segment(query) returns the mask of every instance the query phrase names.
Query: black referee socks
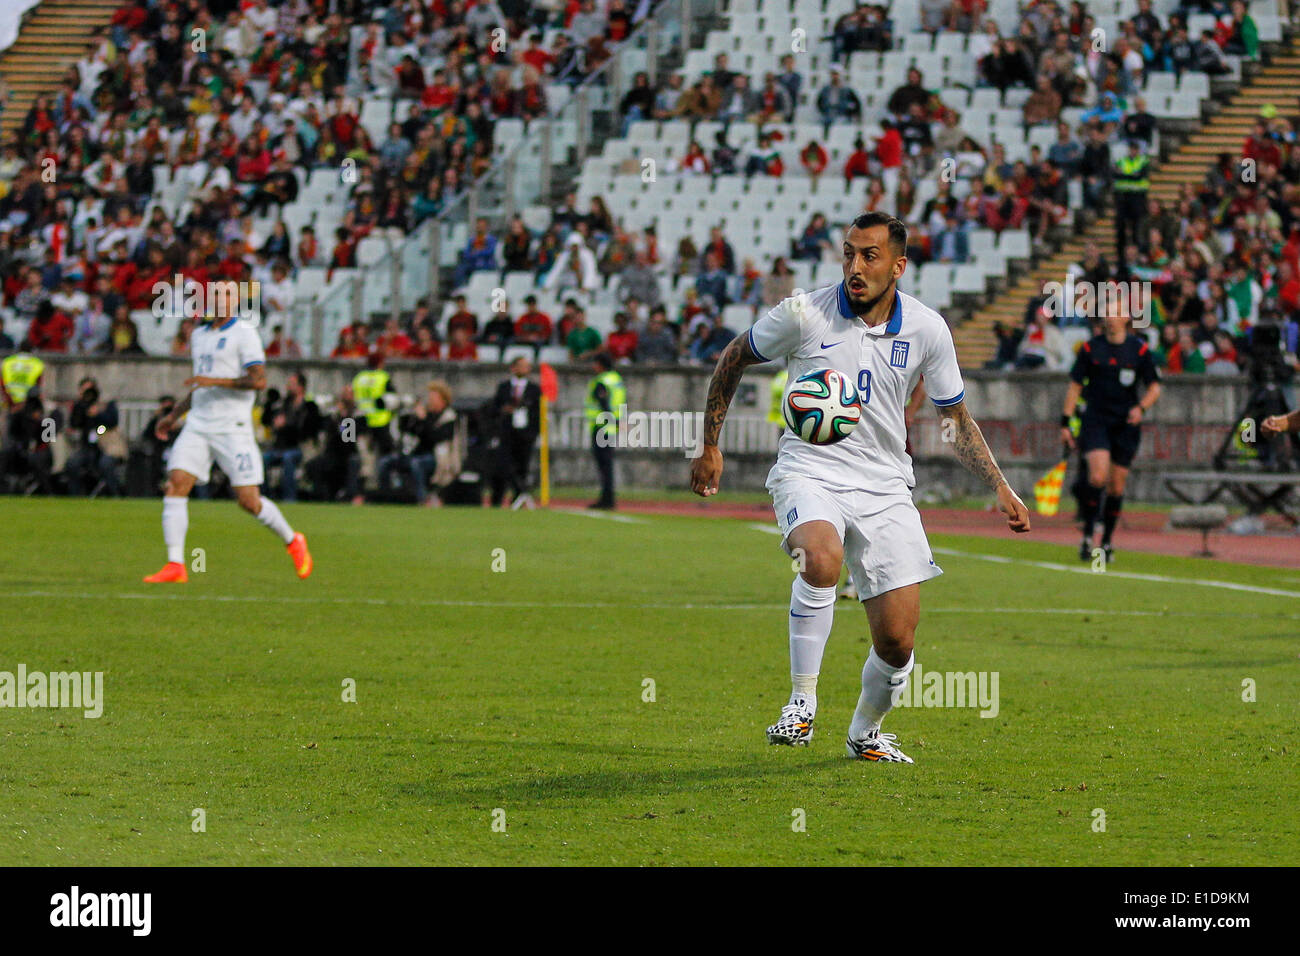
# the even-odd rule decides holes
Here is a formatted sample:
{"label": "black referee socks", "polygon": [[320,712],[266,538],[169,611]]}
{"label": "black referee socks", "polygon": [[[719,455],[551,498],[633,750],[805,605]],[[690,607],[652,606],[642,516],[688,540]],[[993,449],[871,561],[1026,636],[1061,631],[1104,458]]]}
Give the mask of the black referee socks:
{"label": "black referee socks", "polygon": [[1088,484],[1085,489],[1081,502],[1082,534],[1086,540],[1091,540],[1096,520],[1102,489]]}
{"label": "black referee socks", "polygon": [[1123,495],[1117,496],[1108,495],[1105,502],[1103,520],[1103,544],[1109,544],[1123,504]]}

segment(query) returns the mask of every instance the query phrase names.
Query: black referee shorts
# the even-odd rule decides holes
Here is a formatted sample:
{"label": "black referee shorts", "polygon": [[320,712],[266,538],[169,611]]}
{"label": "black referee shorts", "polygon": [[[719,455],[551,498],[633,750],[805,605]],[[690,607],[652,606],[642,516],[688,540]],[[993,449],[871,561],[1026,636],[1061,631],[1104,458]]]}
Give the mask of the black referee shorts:
{"label": "black referee shorts", "polygon": [[1104,449],[1109,451],[1114,464],[1127,468],[1131,466],[1140,445],[1141,435],[1140,426],[1129,425],[1125,419],[1111,419],[1084,415],[1080,423],[1079,446],[1084,453],[1096,450]]}

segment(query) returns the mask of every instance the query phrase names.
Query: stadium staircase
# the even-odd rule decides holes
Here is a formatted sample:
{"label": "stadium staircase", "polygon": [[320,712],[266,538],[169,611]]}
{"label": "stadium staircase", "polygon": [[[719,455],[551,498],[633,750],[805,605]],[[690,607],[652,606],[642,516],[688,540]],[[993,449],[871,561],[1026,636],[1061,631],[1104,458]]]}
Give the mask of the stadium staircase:
{"label": "stadium staircase", "polygon": [[[1222,151],[1237,156],[1263,106],[1273,104],[1283,116],[1300,111],[1300,34],[1293,34],[1270,53],[1267,44],[1263,50],[1264,64],[1246,64],[1242,84],[1208,105],[1214,116],[1174,147],[1152,173],[1150,195],[1166,204],[1174,203],[1185,183],[1199,184]],[[1087,242],[1096,241],[1107,259],[1114,259],[1114,217],[1109,210],[1087,221],[1082,230],[1066,239],[1054,253],[1041,258],[1026,272],[954,330],[954,338],[963,368],[979,368],[995,356],[997,343],[992,331],[995,321],[1014,327],[1022,323],[1026,305],[1050,281],[1064,281],[1068,267],[1081,259]],[[1161,122],[1161,135],[1166,136],[1165,122]]]}
{"label": "stadium staircase", "polygon": [[113,13],[120,4],[119,0],[45,0],[25,17],[18,39],[0,58],[0,73],[12,93],[0,121],[0,140],[8,141],[20,130],[27,113],[38,95],[53,95],[58,89],[66,69],[82,56],[94,30],[107,26]]}

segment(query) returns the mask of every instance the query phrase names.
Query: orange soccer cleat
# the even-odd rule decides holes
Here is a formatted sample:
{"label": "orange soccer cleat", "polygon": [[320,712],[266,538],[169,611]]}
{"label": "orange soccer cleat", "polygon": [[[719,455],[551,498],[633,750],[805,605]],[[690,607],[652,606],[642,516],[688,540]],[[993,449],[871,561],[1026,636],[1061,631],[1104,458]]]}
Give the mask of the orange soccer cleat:
{"label": "orange soccer cleat", "polygon": [[292,540],[287,546],[287,550],[294,563],[298,578],[305,579],[312,573],[313,567],[312,557],[308,549],[305,535],[299,532],[295,534]]}
{"label": "orange soccer cleat", "polygon": [[188,581],[188,575],[184,564],[177,562],[168,562],[161,570],[143,579],[144,583],[184,583]]}

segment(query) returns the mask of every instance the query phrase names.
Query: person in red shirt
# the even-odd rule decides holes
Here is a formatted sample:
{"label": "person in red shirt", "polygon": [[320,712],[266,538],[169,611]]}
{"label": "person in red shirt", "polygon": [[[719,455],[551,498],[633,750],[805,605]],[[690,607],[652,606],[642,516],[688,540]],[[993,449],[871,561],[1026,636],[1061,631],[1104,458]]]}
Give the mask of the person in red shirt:
{"label": "person in red shirt", "polygon": [[1300,310],[1300,277],[1297,277],[1296,269],[1291,260],[1285,258],[1280,261],[1278,269],[1278,276],[1276,282],[1278,299],[1288,313]]}
{"label": "person in red shirt", "polygon": [[537,297],[530,294],[524,298],[526,309],[515,322],[515,340],[521,343],[543,345],[550,341],[553,331],[553,324],[550,316],[537,309]]}
{"label": "person in red shirt", "polygon": [[565,344],[570,333],[579,321],[579,309],[577,301],[573,299],[568,299],[563,303],[562,312],[558,322],[558,344]]}
{"label": "person in red shirt", "polygon": [[377,339],[375,347],[387,357],[398,357],[403,355],[410,349],[413,344],[411,339],[403,330],[398,320],[391,318],[386,321],[384,332]]}
{"label": "person in red shirt", "polygon": [[453,85],[447,83],[445,70],[439,69],[434,72],[432,83],[426,87],[420,101],[427,110],[438,113],[449,108],[454,104],[457,94],[457,88]]}
{"label": "person in red shirt", "polygon": [[273,337],[267,344],[265,350],[266,357],[271,358],[281,357],[288,358],[301,358],[301,349],[296,340],[285,334],[283,326],[274,326],[273,331]]}
{"label": "person in red shirt", "polygon": [[607,22],[606,35],[611,43],[621,43],[629,34],[631,30],[631,19],[626,10],[623,0],[610,0],[607,12]]}
{"label": "person in red shirt", "polygon": [[66,352],[70,340],[74,331],[74,325],[70,318],[56,309],[47,299],[38,306],[27,333],[27,347],[34,351],[55,352]]}
{"label": "person in red shirt", "polygon": [[236,180],[241,183],[260,183],[266,178],[270,171],[271,161],[270,153],[263,147],[250,138],[241,145],[236,166]]}
{"label": "person in red shirt", "polygon": [[882,136],[876,141],[876,156],[883,169],[888,169],[901,167],[903,159],[904,145],[901,134],[890,119],[881,119],[880,124],[884,131]]}
{"label": "person in red shirt", "polygon": [[226,255],[218,264],[215,271],[218,278],[225,280],[238,280],[244,272],[245,264],[242,255],[243,244],[242,240],[231,240],[226,247]]}
{"label": "person in red shirt", "polygon": [[822,146],[814,140],[809,142],[800,153],[800,161],[810,177],[816,180],[823,172],[827,166],[829,161],[828,155]]}
{"label": "person in red shirt", "polygon": [[301,231],[298,247],[298,265],[303,266],[309,266],[314,265],[319,254],[319,244],[312,226],[304,226]]}
{"label": "person in red shirt", "polygon": [[681,168],[690,172],[700,174],[708,174],[711,170],[711,164],[701,145],[696,141],[691,141],[687,151],[680,162]]}
{"label": "person in red shirt", "polygon": [[185,282],[192,281],[201,284],[206,284],[212,276],[205,262],[202,249],[196,246],[191,246],[188,250],[185,263],[180,272]]}
{"label": "person in red shirt", "polygon": [[331,354],[332,358],[365,358],[368,354],[368,349],[363,335],[358,335],[353,325],[340,330],[338,343]]}
{"label": "person in red shirt", "polygon": [[1252,133],[1245,141],[1242,152],[1242,158],[1254,160],[1257,165],[1271,164],[1275,167],[1281,165],[1281,152],[1276,142],[1270,138],[1267,125],[1263,120],[1256,120]]}
{"label": "person in red shirt", "polygon": [[159,283],[171,283],[173,278],[172,271],[161,248],[154,246],[149,253],[149,260],[145,268],[136,274],[134,280],[126,289],[126,298],[131,309],[150,308],[155,298],[154,286]]}
{"label": "person in red shirt", "polygon": [[634,359],[638,341],[638,336],[635,330],[629,328],[629,318],[625,312],[617,312],[614,318],[615,330],[609,334],[606,344],[606,351],[615,362],[629,362]]}
{"label": "person in red shirt", "polygon": [[441,345],[433,336],[431,329],[426,325],[416,325],[416,341],[409,346],[404,354],[404,358],[436,360],[441,359]]}
{"label": "person in red shirt", "polygon": [[476,315],[466,308],[466,298],[462,293],[453,298],[455,310],[447,321],[447,336],[449,341],[457,330],[464,330],[471,339],[478,335],[479,325]]}
{"label": "person in red shirt", "polygon": [[477,360],[478,356],[476,345],[465,328],[461,327],[456,329],[451,333],[447,358],[452,361],[467,360]]}
{"label": "person in red shirt", "polygon": [[525,64],[533,68],[543,75],[548,74],[555,60],[554,56],[540,45],[541,34],[534,32],[529,35],[528,47],[520,55],[520,60]]}
{"label": "person in red shirt", "polygon": [[331,280],[334,269],[343,268],[354,268],[356,264],[356,244],[346,228],[341,227],[336,230],[336,237],[337,241],[333,251],[327,276],[327,281]]}
{"label": "person in red shirt", "polygon": [[657,265],[660,261],[656,229],[654,225],[650,225],[645,228],[643,236],[643,249],[648,264],[653,265]]}

